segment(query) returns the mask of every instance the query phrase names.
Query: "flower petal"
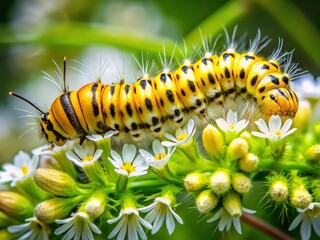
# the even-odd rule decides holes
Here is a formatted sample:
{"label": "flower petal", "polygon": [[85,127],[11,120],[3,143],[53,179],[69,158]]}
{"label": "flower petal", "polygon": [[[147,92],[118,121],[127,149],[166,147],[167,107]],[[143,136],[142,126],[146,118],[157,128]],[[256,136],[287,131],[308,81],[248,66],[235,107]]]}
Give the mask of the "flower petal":
{"label": "flower petal", "polygon": [[291,231],[297,227],[303,219],[305,215],[304,213],[300,213],[300,215],[299,213],[295,219],[294,219],[290,225],[288,230]]}

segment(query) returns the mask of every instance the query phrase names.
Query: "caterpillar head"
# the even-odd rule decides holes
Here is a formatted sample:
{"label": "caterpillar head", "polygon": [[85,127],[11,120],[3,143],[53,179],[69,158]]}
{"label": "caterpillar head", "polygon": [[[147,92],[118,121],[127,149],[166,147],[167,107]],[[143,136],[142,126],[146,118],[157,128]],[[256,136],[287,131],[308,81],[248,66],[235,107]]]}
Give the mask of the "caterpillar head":
{"label": "caterpillar head", "polygon": [[54,125],[50,118],[51,118],[49,112],[45,112],[47,113],[43,113],[40,119],[40,132],[43,137],[50,143],[54,143],[59,146],[61,146],[68,140],[58,132],[57,129],[55,129]]}

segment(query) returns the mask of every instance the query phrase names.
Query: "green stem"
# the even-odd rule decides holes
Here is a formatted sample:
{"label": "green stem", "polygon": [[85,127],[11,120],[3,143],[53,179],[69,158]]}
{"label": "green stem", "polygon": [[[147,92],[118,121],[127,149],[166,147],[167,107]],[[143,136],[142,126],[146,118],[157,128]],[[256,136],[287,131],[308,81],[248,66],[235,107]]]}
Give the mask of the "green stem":
{"label": "green stem", "polygon": [[124,49],[132,51],[146,51],[155,55],[163,51],[164,44],[168,53],[172,52],[175,46],[174,42],[169,39],[159,36],[153,36],[146,32],[137,32],[136,30],[119,28],[117,27],[103,25],[66,22],[61,23],[57,22],[49,25],[42,26],[41,28],[22,30],[18,33],[10,31],[11,30],[0,25],[0,29],[3,34],[0,41],[0,44],[27,43],[34,44],[39,44],[53,46],[83,47],[96,44],[105,45],[112,45]]}
{"label": "green stem", "polygon": [[316,65],[320,68],[320,50],[319,48],[320,36],[319,32],[314,24],[301,12],[299,8],[294,5],[291,1],[285,0],[277,1],[279,0],[267,0],[269,1],[261,0],[255,0],[277,21],[279,25],[283,27],[300,45],[304,50],[313,60]]}
{"label": "green stem", "polygon": [[268,159],[270,160],[265,160],[260,163],[260,168],[261,166],[262,170],[268,170],[268,169],[284,171],[294,170],[298,170],[301,172],[306,173],[310,173],[314,175],[315,176],[320,176],[320,173],[318,168],[315,168],[305,163],[292,162],[284,161],[275,161],[272,159]]}
{"label": "green stem", "polygon": [[133,182],[129,182],[128,184],[128,188],[138,188],[140,189],[144,187],[153,187],[153,189],[159,186],[162,186],[167,184],[166,182],[161,179],[157,178],[159,179],[142,180],[141,181],[137,180]]}
{"label": "green stem", "polygon": [[200,44],[203,40],[201,36],[200,32],[201,30],[202,35],[206,36],[215,36],[221,32],[221,27],[225,27],[237,21],[240,17],[244,16],[247,12],[250,5],[243,2],[245,1],[230,1],[225,4],[218,10],[208,17],[199,25],[194,28],[189,34],[184,37],[186,45],[189,46],[193,46],[196,44]]}

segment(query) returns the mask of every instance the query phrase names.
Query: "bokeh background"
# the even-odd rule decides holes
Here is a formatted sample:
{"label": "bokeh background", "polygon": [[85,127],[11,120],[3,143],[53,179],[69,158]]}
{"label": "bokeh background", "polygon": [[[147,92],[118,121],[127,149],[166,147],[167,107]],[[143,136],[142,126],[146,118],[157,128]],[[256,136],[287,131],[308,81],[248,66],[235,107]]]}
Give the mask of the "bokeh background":
{"label": "bokeh background", "polygon": [[[76,89],[102,75],[102,81],[106,83],[119,81],[122,76],[130,83],[142,74],[135,59],[141,62],[149,55],[150,61],[159,62],[159,52],[163,54],[163,45],[169,57],[175,45],[179,47],[183,45],[183,38],[188,49],[201,45],[200,28],[202,35],[215,37],[222,33],[224,26],[230,33],[237,24],[239,35],[247,33],[248,38],[254,37],[259,28],[263,36],[271,37],[272,41],[262,52],[267,57],[277,46],[279,37],[284,39],[284,50],[289,51],[294,50],[293,61],[299,63],[299,67],[309,72],[315,77],[320,76],[320,1],[260,0],[239,0],[235,1],[217,0],[200,0],[194,1],[172,0],[125,0],[115,1],[93,0],[89,1],[67,0],[2,0],[0,6],[0,163],[11,162],[14,155],[20,150],[28,151],[44,143],[39,136],[36,118],[22,117],[31,114],[20,110],[26,110],[37,114],[35,110],[21,101],[8,95],[8,91],[15,91],[30,99],[43,109],[48,110],[52,102],[59,94],[59,89],[52,83],[44,78],[43,70],[59,81],[54,60],[61,68],[64,55],[68,58],[67,82],[70,89]],[[190,226],[196,223],[195,227],[177,226],[177,234],[171,239],[193,239],[209,239],[214,237],[213,228],[204,226],[203,221],[190,206],[185,206]],[[244,230],[243,239],[257,239],[257,235],[251,236],[251,230]],[[217,49],[221,49],[223,38],[218,43]],[[230,234],[222,236],[228,239],[234,235]],[[180,51],[176,50],[174,55],[179,55]],[[154,73],[160,68],[154,67]],[[270,213],[269,216],[271,220],[274,215]],[[192,56],[192,49],[187,52]],[[263,235],[261,239],[268,239]],[[168,237],[165,232],[163,236]]]}

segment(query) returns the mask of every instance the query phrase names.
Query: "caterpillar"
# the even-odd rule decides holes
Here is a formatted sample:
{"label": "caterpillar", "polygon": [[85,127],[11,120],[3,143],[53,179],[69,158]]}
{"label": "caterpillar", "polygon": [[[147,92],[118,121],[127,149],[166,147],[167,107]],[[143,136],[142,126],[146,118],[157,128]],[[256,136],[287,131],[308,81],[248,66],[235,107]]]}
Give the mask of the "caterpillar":
{"label": "caterpillar", "polygon": [[122,82],[115,84],[106,85],[99,81],[88,84],[75,91],[66,91],[65,83],[66,60],[64,58],[64,92],[54,100],[49,111],[44,112],[29,100],[11,91],[10,95],[18,97],[32,105],[41,113],[40,124],[40,132],[48,142],[61,146],[69,139],[79,138],[84,139],[86,135],[97,133],[103,133],[111,129],[126,133],[130,132],[134,140],[141,140],[141,134],[145,129],[149,129],[155,137],[163,136],[164,127],[172,122],[178,125],[184,123],[187,116],[191,114],[197,116],[201,119],[208,119],[208,110],[224,106],[228,106],[227,102],[237,102],[240,98],[245,102],[249,102],[255,105],[263,117],[268,118],[272,115],[279,115],[285,117],[294,117],[298,108],[298,97],[290,87],[290,82],[298,70],[297,66],[291,63],[292,52],[281,55],[282,41],[280,41],[278,49],[274,51],[268,60],[258,54],[261,49],[266,46],[268,42],[260,38],[260,30],[251,42],[247,51],[238,50],[234,39],[235,33],[234,29],[231,42],[228,34],[226,33],[228,48],[219,55],[205,49],[206,53],[197,62],[186,61],[174,71],[164,70],[152,78],[148,76],[140,78],[134,83],[130,84]]}

